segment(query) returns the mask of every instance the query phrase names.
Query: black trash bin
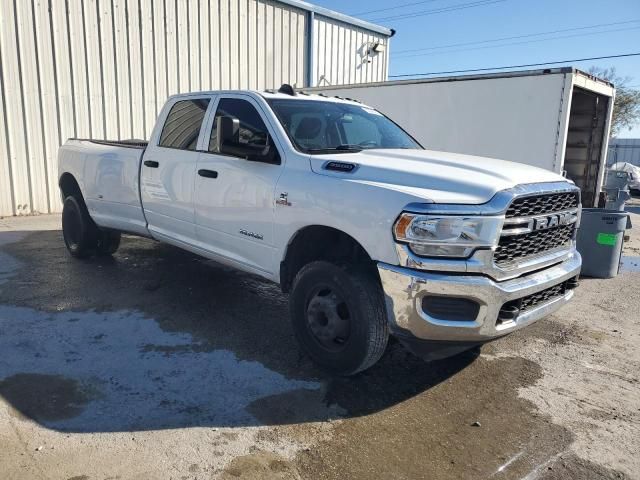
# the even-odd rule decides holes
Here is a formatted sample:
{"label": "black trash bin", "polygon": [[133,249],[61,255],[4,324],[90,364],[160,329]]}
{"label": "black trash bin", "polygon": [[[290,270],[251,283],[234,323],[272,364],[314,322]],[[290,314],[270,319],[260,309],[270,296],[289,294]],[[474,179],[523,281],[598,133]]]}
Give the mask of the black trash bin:
{"label": "black trash bin", "polygon": [[582,266],[581,275],[590,277],[603,278],[614,278],[618,272],[623,243],[624,232],[627,226],[628,214],[622,211],[593,208],[582,209],[581,223],[577,236],[577,248],[582,257]]}

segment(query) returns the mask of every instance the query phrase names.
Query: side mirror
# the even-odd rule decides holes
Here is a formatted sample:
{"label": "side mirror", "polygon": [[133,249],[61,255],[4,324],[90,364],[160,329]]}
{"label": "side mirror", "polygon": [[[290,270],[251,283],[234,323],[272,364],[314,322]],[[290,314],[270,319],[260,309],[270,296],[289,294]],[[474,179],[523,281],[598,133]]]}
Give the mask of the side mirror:
{"label": "side mirror", "polygon": [[222,116],[217,119],[216,132],[217,146],[217,151],[224,153],[225,147],[236,144],[239,144],[239,121],[237,118],[229,116]]}
{"label": "side mirror", "polygon": [[266,145],[254,145],[240,142],[240,124],[237,118],[229,116],[222,116],[217,119],[216,131],[217,149],[221,154],[234,156],[243,158],[250,161],[255,161],[269,163],[279,163],[279,156],[276,149],[272,147],[268,139]]}

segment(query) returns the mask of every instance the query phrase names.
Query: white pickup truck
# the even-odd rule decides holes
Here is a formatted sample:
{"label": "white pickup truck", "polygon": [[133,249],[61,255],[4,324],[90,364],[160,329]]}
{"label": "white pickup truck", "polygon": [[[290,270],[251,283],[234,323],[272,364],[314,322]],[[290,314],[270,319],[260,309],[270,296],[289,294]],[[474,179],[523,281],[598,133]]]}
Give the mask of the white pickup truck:
{"label": "white pickup truck", "polygon": [[572,297],[582,262],[574,241],[581,208],[579,188],[559,175],[534,167],[492,159],[426,150],[396,124],[377,111],[353,100],[298,93],[285,84],[278,92],[220,91],[183,94],[169,97],[148,142],[69,139],[59,151],[59,183],[64,203],[62,222],[65,244],[74,258],[115,253],[122,232],[154,238],[278,283],[290,296],[291,321],[298,341],[316,363],[335,374],[350,375],[370,367],[382,356],[391,333],[414,352],[428,359],[442,358],[513,332],[557,310]]}

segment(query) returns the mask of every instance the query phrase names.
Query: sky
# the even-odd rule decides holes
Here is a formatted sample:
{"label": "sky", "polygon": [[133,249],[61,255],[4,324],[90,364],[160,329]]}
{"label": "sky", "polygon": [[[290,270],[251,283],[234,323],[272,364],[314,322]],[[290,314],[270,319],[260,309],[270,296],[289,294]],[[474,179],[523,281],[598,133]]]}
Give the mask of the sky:
{"label": "sky", "polygon": [[[391,42],[390,76],[408,74],[506,66],[635,53],[640,53],[640,0],[501,0],[310,0],[315,4],[397,30]],[[628,78],[627,85],[640,87],[640,56],[567,63],[543,67],[527,67],[532,69],[571,65],[587,71],[591,66],[616,68],[618,76]],[[640,138],[640,122],[631,131],[625,130],[618,135],[622,138]]]}

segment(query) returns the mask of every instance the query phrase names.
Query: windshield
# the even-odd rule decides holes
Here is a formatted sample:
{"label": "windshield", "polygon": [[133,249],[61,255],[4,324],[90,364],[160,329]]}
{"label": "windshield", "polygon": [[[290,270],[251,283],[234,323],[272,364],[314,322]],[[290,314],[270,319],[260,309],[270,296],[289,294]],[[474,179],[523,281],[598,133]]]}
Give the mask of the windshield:
{"label": "windshield", "polygon": [[297,149],[306,153],[351,152],[366,149],[421,149],[422,147],[395,123],[377,111],[368,107],[327,101],[305,100],[272,99],[268,102],[286,131],[289,137]]}

